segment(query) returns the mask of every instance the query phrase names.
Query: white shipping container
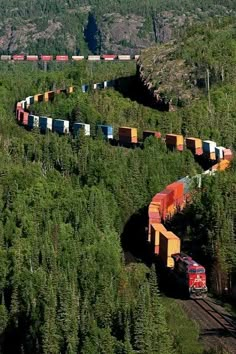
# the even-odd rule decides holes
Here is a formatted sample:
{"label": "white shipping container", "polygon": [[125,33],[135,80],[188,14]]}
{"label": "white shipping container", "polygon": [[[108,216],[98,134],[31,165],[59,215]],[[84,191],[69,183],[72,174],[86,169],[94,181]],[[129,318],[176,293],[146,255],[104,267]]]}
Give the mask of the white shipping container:
{"label": "white shipping container", "polygon": [[93,84],[93,89],[97,89],[97,84]]}
{"label": "white shipping container", "polygon": [[47,129],[52,131],[52,125],[53,119],[48,117],[39,117],[39,125],[40,129],[45,130],[43,131],[47,130]]}
{"label": "white shipping container", "polygon": [[83,60],[84,58],[84,56],[72,56],[72,60],[79,61],[79,60]]}
{"label": "white shipping container", "polygon": [[135,55],[134,58],[136,60],[138,60],[140,56],[141,55]]}
{"label": "white shipping container", "polygon": [[1,60],[11,60],[11,55],[1,55]]}
{"label": "white shipping container", "polygon": [[25,100],[23,100],[19,103],[21,103],[23,109],[26,109],[27,107],[27,101]]}
{"label": "white shipping container", "polygon": [[38,60],[38,58],[39,60],[38,55],[27,55],[26,58],[28,60]]}
{"label": "white shipping container", "polygon": [[34,103],[34,96],[27,96],[29,97],[25,97],[27,98],[25,99],[27,103],[27,105],[30,105]]}
{"label": "white shipping container", "polygon": [[130,60],[131,58],[131,56],[129,55],[118,55],[118,59],[121,60]]}
{"label": "white shipping container", "polygon": [[89,55],[88,58],[89,61],[100,61],[100,56],[98,55]]}
{"label": "white shipping container", "polygon": [[74,130],[75,132],[82,128],[83,130],[84,128],[84,132],[85,136],[90,136],[90,124],[80,123],[74,123]]}
{"label": "white shipping container", "polygon": [[203,143],[203,152],[211,153],[215,153],[216,142],[208,140],[204,140]]}
{"label": "white shipping container", "polygon": [[221,147],[217,147],[215,148],[216,158],[219,159],[223,159],[224,155],[224,153],[225,147],[223,147],[219,146]]}

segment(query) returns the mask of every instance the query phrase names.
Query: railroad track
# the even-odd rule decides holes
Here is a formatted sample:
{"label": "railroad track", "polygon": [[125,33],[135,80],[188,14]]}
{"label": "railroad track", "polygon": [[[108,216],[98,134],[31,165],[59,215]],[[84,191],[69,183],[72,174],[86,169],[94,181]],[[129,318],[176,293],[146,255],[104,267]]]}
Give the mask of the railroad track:
{"label": "railroad track", "polygon": [[[236,340],[236,324],[233,324],[233,321],[228,320],[225,315],[221,313],[213,306],[207,300],[203,299],[196,299],[195,302],[196,303],[205,311],[227,331],[231,334],[231,336],[235,338]],[[236,349],[235,347],[235,351],[236,353]]]}
{"label": "railroad track", "polygon": [[211,348],[217,350],[220,348],[224,349],[227,353],[234,354],[236,353],[236,322],[227,318],[227,315],[219,311],[212,305],[208,299],[194,299],[186,301],[178,300],[176,301],[182,305],[182,306],[186,311],[191,319],[196,321],[199,325],[200,329],[200,340],[204,345],[205,349]]}

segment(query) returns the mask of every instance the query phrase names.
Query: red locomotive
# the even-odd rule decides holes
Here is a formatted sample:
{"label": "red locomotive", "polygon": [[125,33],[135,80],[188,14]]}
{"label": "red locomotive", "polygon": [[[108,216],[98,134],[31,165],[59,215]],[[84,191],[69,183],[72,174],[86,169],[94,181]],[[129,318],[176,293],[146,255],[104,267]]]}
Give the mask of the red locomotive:
{"label": "red locomotive", "polygon": [[196,262],[189,256],[183,253],[179,253],[171,255],[175,263],[174,267],[173,272],[175,272],[182,283],[183,287],[188,288],[190,298],[203,298],[207,296],[206,275],[205,268]]}

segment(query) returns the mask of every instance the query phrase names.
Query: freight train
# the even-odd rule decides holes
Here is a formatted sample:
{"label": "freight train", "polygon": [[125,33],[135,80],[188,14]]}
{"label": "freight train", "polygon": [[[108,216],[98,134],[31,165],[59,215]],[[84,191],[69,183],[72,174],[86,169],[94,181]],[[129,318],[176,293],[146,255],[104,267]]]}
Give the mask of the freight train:
{"label": "freight train", "polygon": [[[212,163],[214,163],[212,167],[201,174],[193,177],[192,179],[187,176],[169,185],[162,191],[158,193],[153,197],[148,209],[148,216],[149,220],[148,231],[148,241],[151,246],[153,254],[159,257],[167,268],[173,269],[174,274],[178,276],[184,285],[188,290],[190,298],[201,297],[206,296],[207,292],[206,277],[205,268],[196,262],[190,257],[181,252],[181,242],[178,236],[167,230],[163,224],[166,220],[171,218],[174,214],[183,209],[191,197],[190,192],[190,187],[193,178],[200,182],[202,175],[209,174],[214,174],[217,170],[221,171],[228,168],[233,157],[233,153],[231,149],[219,146],[213,141],[190,137],[185,138],[179,134],[168,134],[163,138],[160,132],[145,130],[143,133],[143,141],[148,137],[152,136],[165,142],[166,146],[172,150],[183,151],[185,147],[190,150],[195,156],[201,156]],[[81,131],[85,136],[90,136],[90,125],[83,122],[76,122],[71,126],[69,120],[58,119],[54,119],[44,116],[40,116],[30,113],[30,107],[34,102],[52,101],[56,95],[61,93],[70,94],[75,91],[75,87],[71,86],[66,89],[61,89],[54,91],[48,91],[42,94],[37,94],[33,96],[29,96],[16,104],[16,118],[18,122],[29,130],[37,128],[43,133],[51,131],[61,134],[67,134],[71,133],[75,135]],[[135,146],[139,145],[137,128],[127,127],[119,127],[118,132],[118,143],[125,146]],[[113,126],[101,124],[96,126],[96,133],[99,129],[107,140],[113,140]],[[108,82],[103,82],[103,85],[95,84],[92,88],[109,87]],[[89,85],[82,85],[81,90],[85,93],[84,87]]]}
{"label": "freight train", "polygon": [[0,56],[0,60],[5,61],[9,61],[20,62],[24,61],[37,62],[37,61],[46,62],[54,61],[59,62],[78,61],[87,60],[92,62],[101,61],[124,61],[137,60],[139,59],[139,55],[125,55],[127,54],[119,55],[110,54],[98,55],[90,55],[86,56],[78,55],[71,56],[65,55],[47,55],[49,54],[43,55],[32,55],[20,54],[17,54],[13,55],[2,55]]}

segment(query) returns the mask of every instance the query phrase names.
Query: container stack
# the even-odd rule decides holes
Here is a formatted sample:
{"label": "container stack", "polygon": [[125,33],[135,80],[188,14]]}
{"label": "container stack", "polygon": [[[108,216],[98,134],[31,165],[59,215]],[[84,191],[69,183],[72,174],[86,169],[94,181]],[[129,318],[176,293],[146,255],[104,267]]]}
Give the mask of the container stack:
{"label": "container stack", "polygon": [[122,143],[137,143],[138,141],[137,132],[137,128],[125,127],[120,127],[119,130],[119,141]]}
{"label": "container stack", "polygon": [[54,91],[48,91],[44,93],[44,101],[47,102],[53,100],[54,96]]}
{"label": "container stack", "polygon": [[216,143],[213,141],[208,140],[204,140],[203,143],[203,150],[204,156],[211,160],[215,160],[216,158],[215,150],[216,146]]}
{"label": "container stack", "polygon": [[69,133],[69,121],[67,120],[58,119],[54,119],[53,122],[53,131],[58,133],[60,134],[64,134]]}
{"label": "container stack", "polygon": [[38,128],[39,126],[39,116],[31,115],[29,115],[28,122],[28,127],[31,129]]}
{"label": "container stack", "polygon": [[160,242],[160,232],[164,233],[168,232],[167,231],[163,225],[164,224],[158,223],[154,223],[152,224],[151,225],[151,245],[152,251],[153,253],[158,255],[159,254]]}
{"label": "container stack", "polygon": [[148,240],[150,243],[151,239],[151,224],[154,223],[161,223],[161,217],[159,209],[159,205],[154,202],[151,202],[149,206],[148,213],[149,220],[148,235]]}
{"label": "container stack", "polygon": [[151,136],[153,136],[157,138],[161,138],[161,133],[156,131],[152,131],[146,130],[144,131],[143,132],[143,141],[147,138]]}
{"label": "container stack", "polygon": [[180,239],[173,233],[168,231],[166,232],[160,232],[160,248],[159,250],[161,259],[167,267],[172,268],[174,267],[174,259],[171,257],[173,254],[180,253]]}
{"label": "container stack", "polygon": [[175,191],[166,189],[161,192],[155,195],[152,200],[152,203],[155,203],[159,208],[160,213],[163,220],[165,220],[168,216],[173,214],[174,212],[174,192]]}
{"label": "container stack", "polygon": [[40,131],[44,133],[48,130],[52,131],[52,124],[53,120],[52,118],[40,116],[39,119],[39,123]]}
{"label": "container stack", "polygon": [[35,95],[34,96],[34,102],[42,102],[44,99],[44,95],[42,94],[37,94]]}
{"label": "container stack", "polygon": [[106,139],[113,139],[113,127],[108,125],[97,125],[97,130],[98,132],[100,128],[103,134]]}
{"label": "container stack", "polygon": [[166,145],[169,149],[173,150],[175,149],[179,151],[183,151],[184,141],[184,139],[182,135],[174,134],[167,134],[166,137]]}
{"label": "container stack", "polygon": [[90,136],[90,124],[80,123],[74,123],[73,128],[74,135],[78,135],[81,130],[83,131],[85,136]]}
{"label": "container stack", "polygon": [[194,155],[201,155],[203,154],[202,141],[201,139],[197,138],[190,137],[185,139],[186,143],[186,145],[187,149],[191,150]]}
{"label": "container stack", "polygon": [[167,186],[166,189],[174,192],[174,199],[175,207],[178,208],[182,209],[182,208],[184,205],[184,184],[178,181]]}

